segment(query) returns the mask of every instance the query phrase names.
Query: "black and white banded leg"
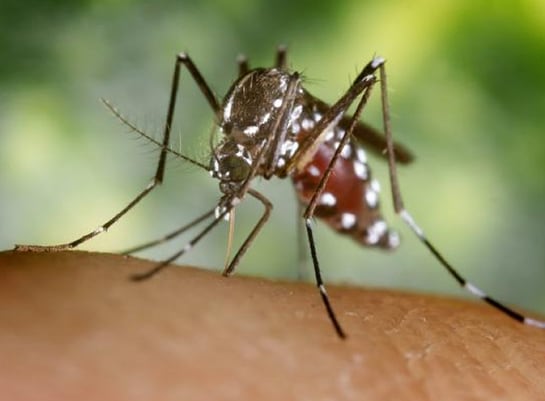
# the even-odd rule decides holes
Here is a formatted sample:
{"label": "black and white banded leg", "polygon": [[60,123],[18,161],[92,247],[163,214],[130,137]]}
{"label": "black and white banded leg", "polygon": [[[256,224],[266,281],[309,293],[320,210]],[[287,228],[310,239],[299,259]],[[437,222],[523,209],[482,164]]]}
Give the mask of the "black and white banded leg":
{"label": "black and white banded leg", "polygon": [[[371,62],[366,65],[355,81],[352,88],[348,91],[360,95],[354,90],[356,82],[363,83],[361,99],[358,103],[357,107],[351,119],[350,125],[335,152],[312,197],[303,214],[314,270],[317,285],[328,315],[336,331],[340,338],[345,339],[346,335],[340,324],[332,307],[324,284],[321,275],[312,228],[312,219],[317,202],[326,185],[328,179],[331,174],[334,165],[338,159],[342,150],[349,139],[356,124],[368,100],[376,80],[374,73],[383,62],[383,58],[374,58]],[[351,102],[347,103],[344,112],[358,96],[354,96]]]}
{"label": "black and white banded leg", "polygon": [[381,93],[384,129],[386,137],[390,180],[393,202],[395,211],[448,272],[465,290],[489,304],[511,318],[521,323],[538,328],[545,329],[545,321],[535,319],[527,317],[489,296],[478,287],[467,280],[449,263],[432,243],[427,238],[423,230],[416,222],[404,206],[397,175],[393,141],[389,111],[389,107],[387,89],[387,78],[384,65],[381,65],[380,70]]}
{"label": "black and white banded leg", "polygon": [[142,251],[149,248],[160,245],[169,241],[175,238],[194,227],[200,223],[206,220],[214,215],[215,207],[175,231],[171,232],[156,240],[150,241],[145,243],[125,250],[120,254],[127,255]]}
{"label": "black and white banded leg", "polygon": [[177,259],[189,251],[207,234],[215,227],[230,213],[232,206],[223,208],[219,204],[214,210],[221,210],[221,213],[217,213],[215,218],[179,251],[168,258],[162,261],[151,269],[145,272],[132,275],[131,278],[134,281],[142,281],[152,277],[168,266]]}
{"label": "black and white banded leg", "polygon": [[315,241],[312,228],[312,220],[308,217],[305,221],[305,225],[310,248],[311,256],[313,264],[315,276],[316,284],[319,290],[320,294],[328,315],[338,336],[342,339],[346,339],[346,334],[339,322],[333,309],[325,286],[322,278],[317,255]]}
{"label": "black and white banded leg", "polygon": [[[195,64],[186,53],[181,53],[176,56],[175,66],[172,81],[168,108],[161,146],[161,150],[156,170],[154,177],[144,190],[139,193],[128,205],[115,215],[96,229],[71,242],[51,246],[29,245],[16,245],[14,250],[21,251],[51,252],[72,249],[98,235],[106,231],[124,215],[136,205],[154,189],[163,182],[167,157],[171,129],[175,108],[180,78],[180,71],[182,66],[186,67],[195,82],[208,102],[215,115],[218,115],[219,105],[218,101]],[[208,170],[206,166],[185,156],[182,156],[185,160],[206,170]],[[113,110],[116,115],[119,115],[117,111],[110,106],[106,101],[105,104]]]}

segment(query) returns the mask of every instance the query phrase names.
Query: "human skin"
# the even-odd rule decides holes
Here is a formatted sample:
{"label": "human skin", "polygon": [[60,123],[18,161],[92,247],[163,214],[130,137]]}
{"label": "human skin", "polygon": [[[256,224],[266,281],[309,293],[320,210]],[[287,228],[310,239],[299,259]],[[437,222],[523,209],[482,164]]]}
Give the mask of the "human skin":
{"label": "human skin", "polygon": [[330,297],[349,338],[344,341],[338,338],[332,328],[315,287],[306,283],[283,282],[238,276],[226,278],[217,273],[189,267],[172,267],[148,281],[135,283],[127,279],[130,274],[144,271],[154,266],[153,262],[117,255],[81,252],[23,253],[9,251],[0,253],[0,400],[314,400],[545,400],[545,331],[520,325],[482,303],[427,295],[341,286],[329,286]]}

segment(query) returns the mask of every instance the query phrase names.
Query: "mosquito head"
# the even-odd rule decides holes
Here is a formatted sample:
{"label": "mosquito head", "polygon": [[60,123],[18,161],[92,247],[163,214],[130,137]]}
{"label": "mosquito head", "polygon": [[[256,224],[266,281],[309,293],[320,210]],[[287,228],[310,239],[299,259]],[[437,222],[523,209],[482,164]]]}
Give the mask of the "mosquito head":
{"label": "mosquito head", "polygon": [[280,114],[291,77],[291,73],[275,68],[265,69],[261,68],[250,71],[235,82],[225,97],[223,102],[220,126],[224,134],[236,142],[244,144],[251,143],[259,143],[271,130]]}
{"label": "mosquito head", "polygon": [[210,172],[213,177],[220,180],[220,190],[224,193],[231,193],[235,192],[248,176],[250,174],[252,163],[252,158],[250,154],[243,145],[235,143],[231,141],[225,141],[218,146],[215,150],[211,161]]}

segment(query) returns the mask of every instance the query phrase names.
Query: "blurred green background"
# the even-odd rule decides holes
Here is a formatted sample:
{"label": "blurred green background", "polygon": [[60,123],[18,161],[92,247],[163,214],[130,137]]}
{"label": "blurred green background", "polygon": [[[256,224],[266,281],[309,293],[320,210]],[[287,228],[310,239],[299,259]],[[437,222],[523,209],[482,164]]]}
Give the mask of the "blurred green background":
{"label": "blurred green background", "polygon": [[[447,257],[476,284],[506,302],[545,313],[545,130],[545,4],[542,0],[484,1],[339,1],[335,2],[220,0],[197,1],[89,0],[85,1],[2,0],[0,10],[0,248],[9,249],[16,243],[52,244],[71,240],[97,227],[121,208],[148,183],[155,169],[157,151],[131,133],[102,106],[98,99],[105,96],[142,129],[159,139],[162,128],[175,53],[188,51],[218,95],[223,96],[236,74],[235,56],[244,51],[254,66],[271,65],[276,44],[289,44],[289,65],[307,76],[309,91],[331,102],[344,92],[361,67],[376,53],[388,59],[391,106],[395,136],[417,153],[417,163],[401,170],[401,182],[408,208]],[[318,248],[326,281],[423,290],[438,293],[463,293],[397,217],[392,215],[384,162],[373,158],[374,173],[382,178],[383,206],[389,219],[402,235],[402,248],[391,254],[362,248],[317,223]],[[217,184],[205,173],[173,159],[168,167],[165,184],[104,235],[85,244],[84,249],[115,251],[161,236],[209,208],[218,198]],[[293,278],[297,273],[296,208],[289,180],[255,183],[276,204],[273,217],[238,268],[240,274]],[[176,118],[173,147],[202,160],[207,160],[211,112],[185,73]],[[181,261],[220,270],[224,260],[227,226],[222,226]],[[262,209],[250,198],[237,209],[237,243],[241,242]],[[186,237],[143,255],[160,260],[183,246]],[[377,95],[363,115],[366,120],[380,127],[380,109]]]}

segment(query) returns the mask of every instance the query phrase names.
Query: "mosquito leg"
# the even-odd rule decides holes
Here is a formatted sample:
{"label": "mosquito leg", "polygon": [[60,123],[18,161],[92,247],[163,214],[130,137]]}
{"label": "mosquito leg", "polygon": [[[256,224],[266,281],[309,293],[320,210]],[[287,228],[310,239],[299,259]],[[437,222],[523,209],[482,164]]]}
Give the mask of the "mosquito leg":
{"label": "mosquito leg", "polygon": [[217,99],[206,82],[204,78],[189,56],[185,53],[179,53],[176,57],[175,68],[172,81],[170,97],[163,139],[163,148],[162,148],[155,178],[159,183],[162,182],[165,168],[168,145],[176,103],[178,89],[180,81],[180,70],[182,65],[186,67],[203,95],[207,100],[216,117],[220,107]]}
{"label": "mosquito leg", "polygon": [[308,254],[306,251],[306,247],[304,235],[304,228],[299,219],[299,217],[303,215],[304,211],[304,206],[297,199],[297,217],[296,221],[297,227],[296,226],[297,244],[297,256],[298,262],[297,275],[297,279],[301,281],[305,280],[308,263]]}
{"label": "mosquito leg", "polygon": [[266,157],[263,177],[267,179],[271,178],[277,171],[278,161],[280,157],[282,145],[283,144],[288,132],[288,127],[292,108],[295,103],[297,93],[297,89],[301,81],[300,73],[295,72],[290,75],[279,111],[279,116],[274,123],[269,133],[267,142],[268,154],[263,156]]}
{"label": "mosquito leg", "polygon": [[326,288],[323,282],[320,269],[317,255],[315,242],[312,229],[312,223],[311,219],[305,219],[305,225],[314,269],[316,284],[319,290],[320,294],[328,315],[334,327],[336,332],[341,339],[345,339],[346,335],[340,324],[332,307],[329,298]]}
{"label": "mosquito leg", "polygon": [[285,45],[279,45],[277,48],[275,66],[280,69],[285,70],[287,66],[287,46]]}
{"label": "mosquito leg", "polygon": [[238,71],[238,76],[241,77],[249,72],[250,69],[249,64],[247,57],[243,54],[241,54],[237,57]]}
{"label": "mosquito leg", "polygon": [[107,230],[146,196],[157,186],[163,182],[170,134],[180,79],[180,70],[182,65],[186,67],[203,94],[216,115],[219,108],[218,101],[199,71],[188,55],[184,53],[179,53],[176,58],[175,67],[172,80],[169,104],[166,118],[161,151],[154,178],[143,191],[138,194],[127,206],[98,228],[69,243],[51,246],[19,245],[15,245],[15,250],[22,251],[60,251],[74,248]]}
{"label": "mosquito leg", "polygon": [[[353,116],[351,122],[334,154],[327,167],[303,215],[304,220],[312,217],[318,201],[333,170],[333,167],[340,155],[344,147],[349,140],[354,127],[357,125],[362,112],[370,96],[373,86],[372,84],[366,88]],[[371,80],[374,85],[375,80]]]}
{"label": "mosquito leg", "polygon": [[120,253],[126,255],[134,253],[156,246],[164,243],[180,235],[213,215],[215,209],[212,209],[180,228],[158,239],[133,247]]}
{"label": "mosquito leg", "polygon": [[387,78],[384,65],[380,65],[381,94],[383,113],[384,132],[386,136],[390,181],[394,207],[395,211],[405,222],[420,240],[448,272],[458,283],[462,287],[471,294],[481,299],[511,318],[521,323],[539,328],[545,329],[545,321],[538,320],[527,317],[489,296],[478,287],[468,281],[448,262],[434,245],[429,241],[424,232],[405,208],[401,193],[397,174],[393,140],[391,126],[389,108],[387,89]]}
{"label": "mosquito leg", "polygon": [[224,270],[222,274],[225,276],[229,276],[232,275],[241,258],[242,258],[263,226],[267,221],[269,217],[273,207],[272,203],[265,197],[260,193],[250,188],[246,191],[252,196],[258,200],[264,205],[265,209],[263,214],[255,226],[239,249],[231,262]]}
{"label": "mosquito leg", "polygon": [[[303,215],[315,274],[316,282],[329,317],[339,337],[343,339],[347,337],[341,326],[332,307],[324,284],[321,275],[312,228],[312,218],[317,201],[327,182],[332,170],[333,166],[350,137],[351,133],[356,125],[370,95],[372,87],[376,81],[374,73],[384,61],[380,58],[375,58],[364,68],[352,86],[344,96],[333,107],[339,108],[329,119],[328,125],[334,122],[335,118],[339,118],[350,105],[363,90],[362,97],[353,116],[349,127],[336,150],[316,190]],[[326,128],[324,125],[319,132]],[[327,118],[324,116],[321,121]]]}
{"label": "mosquito leg", "polygon": [[156,187],[158,183],[157,179],[155,177],[142,192],[135,198],[123,209],[108,221],[93,231],[73,241],[68,243],[50,246],[32,245],[15,245],[14,251],[49,252],[54,252],[72,249],[98,235],[108,230],[108,228],[121,218],[124,214],[134,207],[137,203]]}
{"label": "mosquito leg", "polygon": [[379,57],[374,57],[362,70],[345,94],[329,107],[322,117],[315,126],[310,134],[300,141],[299,146],[295,154],[286,165],[284,170],[289,173],[297,166],[300,161],[306,157],[308,152],[312,150],[321,134],[331,127],[339,123],[345,113],[359,95],[365,90],[371,86],[376,82],[375,72],[385,60]]}
{"label": "mosquito leg", "polygon": [[220,214],[216,216],[214,220],[210,223],[197,235],[190,241],[178,252],[173,255],[167,259],[161,262],[153,268],[146,272],[140,273],[135,274],[130,277],[132,281],[142,281],[150,278],[168,266],[174,261],[181,256],[192,249],[200,240],[222,221],[224,217],[228,214],[232,207],[226,207]]}

